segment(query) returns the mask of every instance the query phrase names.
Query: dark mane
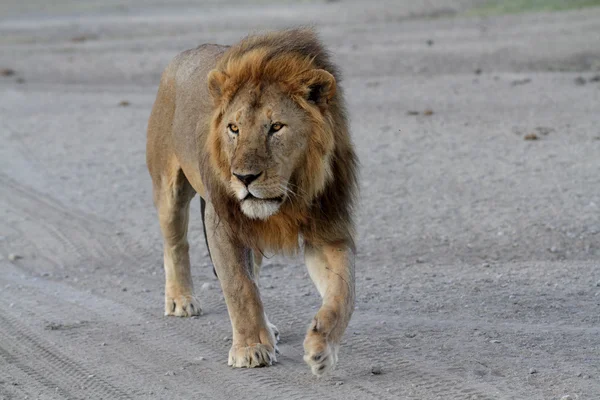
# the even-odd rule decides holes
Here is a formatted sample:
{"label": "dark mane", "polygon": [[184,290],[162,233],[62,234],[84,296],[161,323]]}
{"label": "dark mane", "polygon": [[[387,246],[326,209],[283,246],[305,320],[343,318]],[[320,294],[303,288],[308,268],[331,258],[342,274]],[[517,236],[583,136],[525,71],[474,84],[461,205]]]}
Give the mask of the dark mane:
{"label": "dark mane", "polygon": [[[353,209],[357,188],[357,159],[351,142],[342,91],[339,84],[341,78],[339,70],[331,61],[328,53],[312,29],[293,29],[262,35],[250,36],[228,49],[218,62],[215,69],[221,72],[226,78],[220,104],[216,104],[206,151],[207,155],[202,164],[202,175],[213,204],[220,219],[230,227],[231,235],[253,249],[294,251],[298,246],[299,235],[310,245],[337,242],[346,242],[353,246],[354,229],[353,220]],[[278,213],[264,221],[251,219],[243,214],[237,201],[228,190],[226,184],[230,166],[223,154],[220,138],[217,132],[224,109],[235,96],[239,88],[252,82],[258,86],[266,82],[279,84],[306,112],[313,125],[312,145],[308,148],[304,165],[292,175],[292,186],[297,188],[296,196],[285,201]],[[313,69],[324,69],[336,79],[336,92],[321,112],[311,104],[309,90],[299,80],[301,75]],[[315,176],[330,176],[321,187],[316,187]],[[333,150],[323,153],[331,142]],[[328,166],[324,166],[323,159],[330,160]]]}

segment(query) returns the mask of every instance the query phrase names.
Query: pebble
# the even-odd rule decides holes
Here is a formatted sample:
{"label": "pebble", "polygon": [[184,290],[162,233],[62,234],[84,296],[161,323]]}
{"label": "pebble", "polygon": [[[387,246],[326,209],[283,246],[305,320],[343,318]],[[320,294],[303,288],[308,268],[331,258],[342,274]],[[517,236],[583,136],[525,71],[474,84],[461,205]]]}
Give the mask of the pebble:
{"label": "pebble", "polygon": [[199,361],[202,361],[206,359],[202,356],[195,358]]}
{"label": "pebble", "polygon": [[534,368],[530,368],[529,370],[529,374],[536,374],[537,372],[538,371]]}
{"label": "pebble", "polygon": [[539,138],[535,133],[531,133],[524,136],[524,140],[532,141],[534,140],[538,140]]}
{"label": "pebble", "polygon": [[576,85],[585,85],[586,83],[586,79],[580,76],[576,78],[575,79],[574,81]]}
{"label": "pebble", "polygon": [[525,79],[521,79],[513,80],[511,83],[512,86],[522,85],[527,84],[531,82],[531,79],[529,78],[523,78]]}
{"label": "pebble", "polygon": [[489,341],[491,343],[498,344],[496,343],[501,343],[501,341],[499,340],[494,339]]}
{"label": "pebble", "polygon": [[596,287],[600,287],[600,280],[596,282]]}
{"label": "pebble", "polygon": [[177,374],[173,371],[168,371],[163,375],[168,376],[174,376]]}
{"label": "pebble", "polygon": [[417,333],[413,332],[407,332],[406,334],[405,332],[405,337],[409,338],[413,338],[417,336]]}
{"label": "pebble", "polygon": [[382,370],[380,366],[372,366],[371,369],[371,374],[376,375],[380,375],[382,372]]}
{"label": "pebble", "polygon": [[596,75],[594,76],[588,80],[591,82],[600,82],[600,75]]}
{"label": "pebble", "polygon": [[482,266],[484,268],[489,268],[490,266],[490,264],[488,263],[483,263]]}
{"label": "pebble", "polygon": [[343,382],[339,381],[335,383],[336,386],[340,386],[343,385]]}
{"label": "pebble", "polygon": [[222,339],[225,341],[229,341],[230,340],[229,337],[226,336]]}
{"label": "pebble", "polygon": [[573,400],[573,397],[569,395],[564,395],[566,396],[562,396],[561,399],[562,400]]}
{"label": "pebble", "polygon": [[213,289],[213,285],[210,282],[206,282],[201,285],[201,290],[209,290]]}
{"label": "pebble", "polygon": [[0,69],[0,75],[6,77],[15,75],[15,71],[13,69],[9,68],[4,68]]}
{"label": "pebble", "polygon": [[20,255],[15,253],[10,253],[8,257],[8,259],[12,262],[24,258]]}

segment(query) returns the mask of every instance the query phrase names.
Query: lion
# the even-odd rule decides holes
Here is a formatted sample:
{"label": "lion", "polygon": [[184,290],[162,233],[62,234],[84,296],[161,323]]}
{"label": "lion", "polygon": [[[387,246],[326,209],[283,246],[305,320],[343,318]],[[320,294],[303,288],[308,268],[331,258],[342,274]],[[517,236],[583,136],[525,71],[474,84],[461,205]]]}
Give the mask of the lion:
{"label": "lion", "polygon": [[194,294],[190,268],[187,234],[190,202],[196,193],[200,195],[205,237],[214,269],[222,287],[233,331],[228,363],[232,367],[264,367],[276,363],[278,332],[265,315],[259,291],[260,264],[264,253],[292,253],[302,248],[309,274],[322,298],[322,304],[308,328],[304,342],[304,359],[316,376],[332,371],[337,362],[340,342],[352,315],[355,301],[354,272],[355,254],[353,212],[357,189],[357,159],[350,136],[338,71],[312,29],[291,29],[247,37],[232,47],[206,44],[177,55],[163,72],[147,129],[147,165],[153,182],[153,197],[164,242],[165,298],[165,315],[188,317],[202,314],[201,307]]}

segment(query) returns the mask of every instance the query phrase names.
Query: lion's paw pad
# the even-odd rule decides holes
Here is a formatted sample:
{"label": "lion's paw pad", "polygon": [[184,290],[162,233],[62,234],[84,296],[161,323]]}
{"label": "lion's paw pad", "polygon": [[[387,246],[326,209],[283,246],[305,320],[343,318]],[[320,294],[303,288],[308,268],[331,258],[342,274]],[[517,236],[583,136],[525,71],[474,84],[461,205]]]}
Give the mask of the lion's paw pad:
{"label": "lion's paw pad", "polygon": [[269,366],[276,362],[277,362],[275,351],[272,345],[258,344],[245,347],[234,346],[230,349],[228,365],[238,368],[251,368]]}
{"label": "lion's paw pad", "polygon": [[202,314],[202,310],[197,299],[195,297],[188,295],[182,295],[180,296],[166,296],[165,301],[165,316],[190,317],[200,315]]}
{"label": "lion's paw pad", "polygon": [[338,346],[328,344],[324,338],[308,338],[305,343],[305,350],[304,361],[308,364],[311,369],[311,371],[314,375],[321,376],[334,370],[338,359]]}

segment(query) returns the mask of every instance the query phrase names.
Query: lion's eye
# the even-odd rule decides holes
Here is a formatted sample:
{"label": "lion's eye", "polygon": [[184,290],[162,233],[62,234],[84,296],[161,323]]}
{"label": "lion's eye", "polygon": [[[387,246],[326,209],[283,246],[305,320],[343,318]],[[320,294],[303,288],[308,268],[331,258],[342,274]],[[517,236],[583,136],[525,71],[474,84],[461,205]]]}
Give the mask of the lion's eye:
{"label": "lion's eye", "polygon": [[282,129],[284,125],[280,123],[276,123],[272,124],[270,129],[271,133],[276,132]]}
{"label": "lion's eye", "polygon": [[233,124],[229,124],[228,127],[228,128],[232,133],[237,134],[239,133],[239,129],[237,125]]}

